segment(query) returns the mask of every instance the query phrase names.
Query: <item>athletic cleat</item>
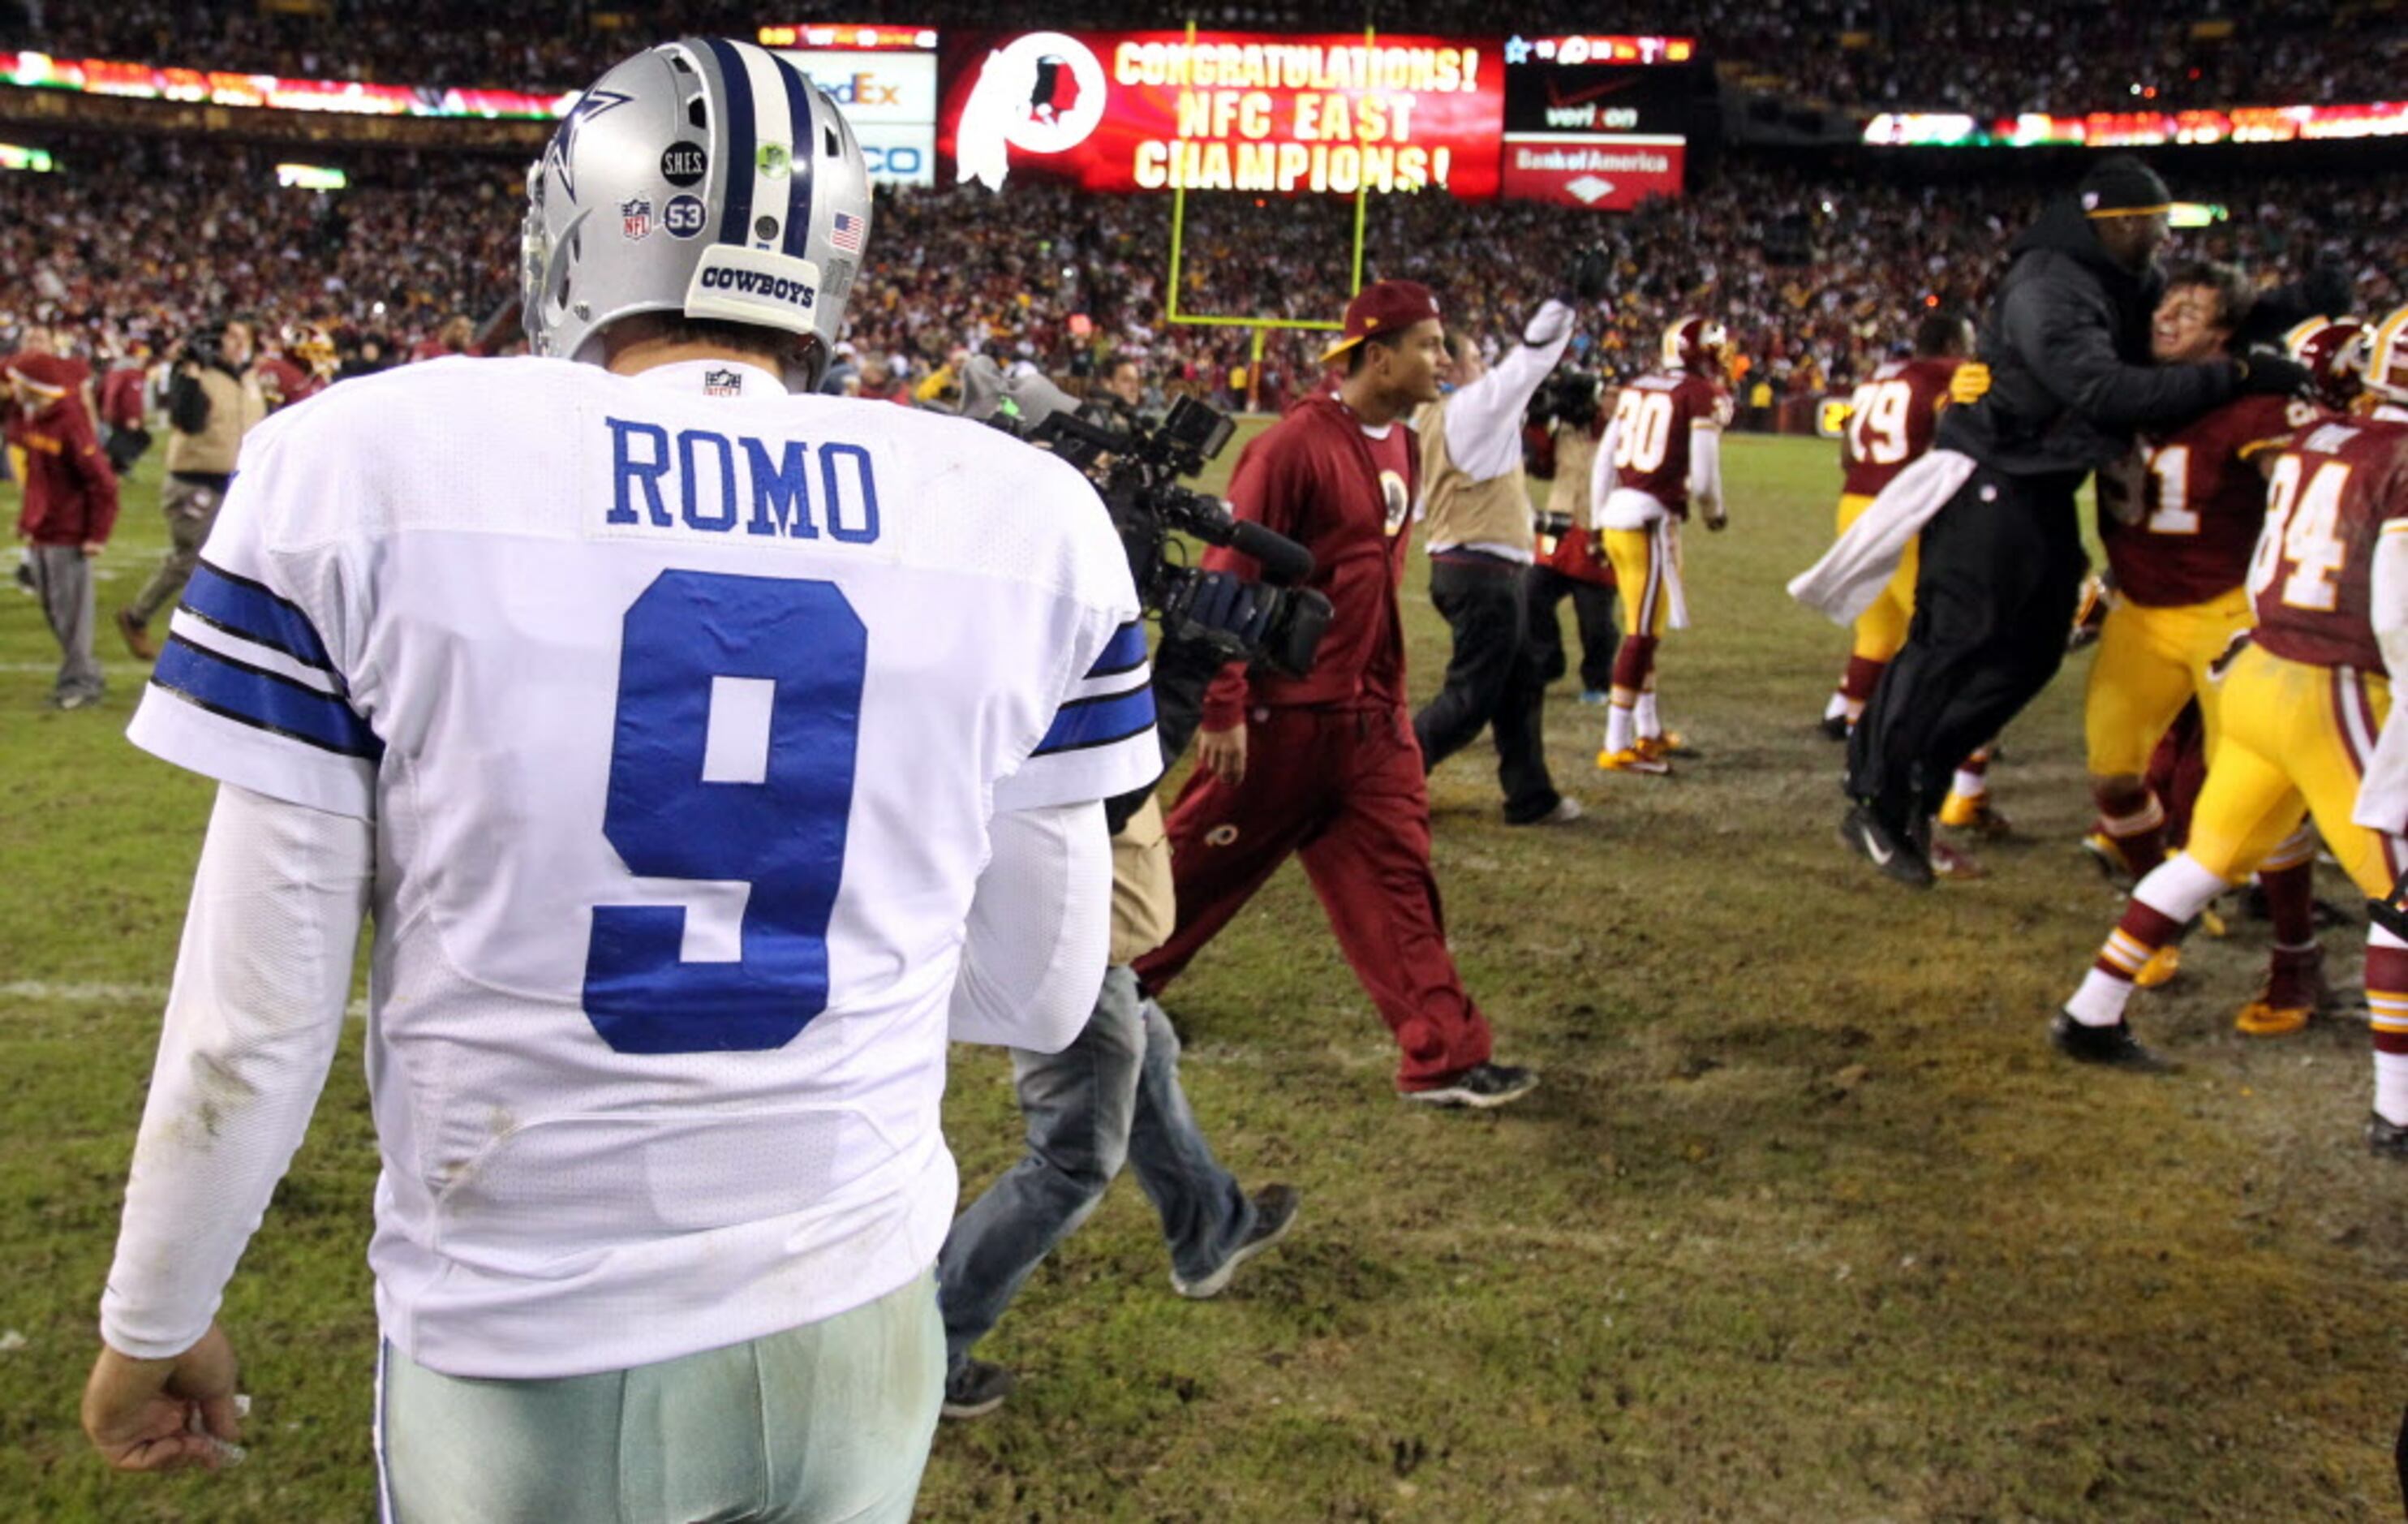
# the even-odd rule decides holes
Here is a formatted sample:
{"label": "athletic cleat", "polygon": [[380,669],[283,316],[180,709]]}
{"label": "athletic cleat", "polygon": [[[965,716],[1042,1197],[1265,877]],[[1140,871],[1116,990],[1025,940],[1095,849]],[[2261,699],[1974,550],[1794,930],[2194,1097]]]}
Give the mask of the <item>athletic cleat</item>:
{"label": "athletic cleat", "polygon": [[1538,1085],[1538,1075],[1528,1068],[1483,1062],[1419,1088],[1399,1088],[1398,1095],[1404,1100],[1430,1106],[1486,1109],[1501,1106],[1524,1097]]}
{"label": "athletic cleat", "polygon": [[1669,762],[1658,756],[1650,755],[1635,746],[1616,752],[1599,751],[1596,764],[1602,770],[1652,775],[1669,775],[1672,770]]}
{"label": "athletic cleat", "polygon": [[1667,731],[1658,736],[1639,738],[1636,743],[1641,751],[1650,751],[1661,757],[1696,758],[1699,754],[1681,733]]}
{"label": "athletic cleat", "polygon": [[1934,867],[1925,848],[1908,834],[1896,831],[1881,819],[1870,807],[1860,803],[1852,805],[1838,829],[1841,843],[1870,861],[1887,876],[1914,887],[1928,888],[1935,882]]}
{"label": "athletic cleat", "polygon": [[2115,887],[2128,891],[2137,883],[2138,876],[2117,842],[2103,831],[2094,829],[2082,840],[2081,848],[2090,857],[2103,878]]}
{"label": "athletic cleat", "polygon": [[1825,715],[1819,723],[1818,729],[1826,740],[1835,742],[1845,742],[1849,738],[1853,727],[1849,720],[1843,715]]}
{"label": "athletic cleat", "polygon": [[2377,1113],[2371,1113],[2365,1131],[2365,1138],[2371,1152],[2378,1156],[2408,1160],[2408,1126],[2392,1123]]}
{"label": "athletic cleat", "polygon": [[2177,1067],[2136,1041],[2127,1021],[2120,1021],[2111,1027],[2094,1027],[2082,1024],[2069,1013],[2060,1011],[2052,1022],[2049,1030],[2051,1043],[2060,1054],[2080,1062],[2143,1072],[2166,1072]]}
{"label": "athletic cleat", "polygon": [[2261,1037],[2287,1036],[2305,1028],[2322,1005],[2326,995],[2321,948],[2296,953],[2275,952],[2265,987],[2236,1014],[2236,1028],[2243,1034]]}
{"label": "athletic cleat", "polygon": [[2157,949],[2134,975],[2132,982],[2137,989],[2154,989],[2161,987],[2172,982],[2180,971],[2181,951],[2179,943],[2170,942]]}
{"label": "athletic cleat", "polygon": [[1218,1296],[1228,1285],[1236,1270],[1247,1260],[1278,1244],[1295,1224],[1301,1195],[1292,1185],[1271,1184],[1254,1193],[1250,1199],[1255,1212],[1254,1223],[1245,1238],[1214,1272],[1195,1281],[1182,1280],[1174,1271],[1171,1281],[1175,1293],[1190,1300],[1208,1300]]}
{"label": "athletic cleat", "polygon": [[1952,790],[1945,798],[1939,814],[1939,824],[1949,828],[1966,830],[1986,839],[2002,838],[2011,832],[2011,825],[2007,818],[1992,807],[1986,795],[1966,797]]}
{"label": "athletic cleat", "polygon": [[1933,874],[1938,879],[1959,882],[1970,882],[1986,877],[1986,870],[1972,856],[1945,842],[1933,841],[1928,849],[1928,859]]}
{"label": "athletic cleat", "polygon": [[997,1409],[1016,1387],[1016,1376],[1009,1369],[971,1358],[957,1371],[947,1374],[940,1409],[943,1418],[965,1419],[982,1416]]}

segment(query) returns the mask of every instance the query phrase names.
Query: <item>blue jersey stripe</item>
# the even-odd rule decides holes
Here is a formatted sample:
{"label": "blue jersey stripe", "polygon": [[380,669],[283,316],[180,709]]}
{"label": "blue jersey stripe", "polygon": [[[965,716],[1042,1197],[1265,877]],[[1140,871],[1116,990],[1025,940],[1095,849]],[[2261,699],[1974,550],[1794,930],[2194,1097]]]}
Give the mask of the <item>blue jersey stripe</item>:
{"label": "blue jersey stripe", "polygon": [[1103,745],[1142,733],[1154,725],[1155,709],[1150,683],[1115,694],[1065,703],[1033,754],[1038,756]]}
{"label": "blue jersey stripe", "polygon": [[719,242],[750,246],[756,143],[755,109],[750,79],[743,61],[734,46],[722,38],[702,38],[716,59],[722,78],[728,148],[723,180],[724,206]]}
{"label": "blue jersey stripe", "polygon": [[230,573],[203,558],[187,583],[182,604],[209,623],[334,675],[334,665],[312,623],[299,607],[252,580]]}
{"label": "blue jersey stripe", "polygon": [[219,714],[341,755],[376,760],[381,756],[383,745],[363,719],[341,699],[280,675],[208,650],[173,634],[153,667],[152,682]]}
{"label": "blue jersey stripe", "polygon": [[799,258],[808,257],[814,185],[822,169],[819,137],[821,128],[814,108],[815,89],[787,59],[772,54],[783,84],[793,128],[793,168],[783,239],[784,253]]}
{"label": "blue jersey stripe", "polygon": [[1086,674],[1087,678],[1092,679],[1135,669],[1145,662],[1148,654],[1142,622],[1133,621],[1120,626]]}

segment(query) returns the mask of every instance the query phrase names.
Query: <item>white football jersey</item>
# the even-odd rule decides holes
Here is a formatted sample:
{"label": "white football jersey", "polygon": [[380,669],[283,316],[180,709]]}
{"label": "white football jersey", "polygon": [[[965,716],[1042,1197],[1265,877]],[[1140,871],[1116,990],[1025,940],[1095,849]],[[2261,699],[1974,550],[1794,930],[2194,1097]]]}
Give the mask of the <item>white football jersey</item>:
{"label": "white football jersey", "polygon": [[425,1366],[462,1376],[563,1376],[669,1359],[830,1316],[896,1289],[931,1263],[952,1219],[956,1177],[939,1129],[949,999],[994,812],[1095,800],[1144,785],[1160,771],[1139,610],[1121,546],[1092,489],[1067,465],[982,425],[876,402],[787,395],[765,370],[704,361],[624,377],[564,361],[440,361],[337,386],[256,429],[130,733],[165,759],[279,799],[373,820],[378,842],[368,1066],[383,1162],[371,1254],[384,1333]]}

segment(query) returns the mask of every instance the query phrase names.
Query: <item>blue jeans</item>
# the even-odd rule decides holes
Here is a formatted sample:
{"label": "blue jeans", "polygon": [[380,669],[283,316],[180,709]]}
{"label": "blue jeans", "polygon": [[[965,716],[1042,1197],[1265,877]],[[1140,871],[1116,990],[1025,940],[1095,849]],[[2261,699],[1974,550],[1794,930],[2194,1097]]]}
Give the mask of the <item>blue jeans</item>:
{"label": "blue jeans", "polygon": [[1255,1212],[1235,1179],[1218,1163],[1197,1127],[1178,1081],[1179,1040],[1157,1003],[1140,998],[1133,970],[1124,966],[1108,970],[1093,1015],[1079,1036],[1059,1055],[1013,1051],[1018,1097],[1026,1126],[1027,1153],[955,1221],[938,1259],[939,1306],[945,1329],[949,1371],[959,1371],[973,1345],[994,1327],[1034,1269],[1093,1212],[1125,1162],[1130,1162],[1159,1215],[1174,1270],[1184,1280],[1201,1279],[1219,1268],[1253,1229]]}

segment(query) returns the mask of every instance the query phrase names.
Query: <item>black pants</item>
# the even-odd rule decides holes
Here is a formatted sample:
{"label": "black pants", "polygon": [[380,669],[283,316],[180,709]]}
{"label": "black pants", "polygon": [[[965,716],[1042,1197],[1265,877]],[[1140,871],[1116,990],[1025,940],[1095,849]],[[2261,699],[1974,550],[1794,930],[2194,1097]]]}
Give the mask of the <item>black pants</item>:
{"label": "black pants", "polygon": [[1978,468],[1923,531],[1914,612],[1905,645],[1888,666],[1850,740],[1848,790],[1899,827],[1937,807],[1959,759],[1996,736],[2047,683],[2061,665],[2086,565],[2074,502],[2081,474],[2017,478]]}
{"label": "black pants", "polygon": [[1507,820],[1517,823],[1538,819],[1555,808],[1560,797],[1552,785],[1544,759],[1541,717],[1545,683],[1527,640],[1523,566],[1477,554],[1433,559],[1431,599],[1453,631],[1453,653],[1440,692],[1413,717],[1426,772],[1475,739],[1484,726],[1493,730]]}
{"label": "black pants", "polygon": [[1558,617],[1558,605],[1567,595],[1571,598],[1582,648],[1580,677],[1584,690],[1605,692],[1612,687],[1612,668],[1621,637],[1616,619],[1616,588],[1570,577],[1547,565],[1533,565],[1526,573],[1527,636],[1543,684],[1551,684],[1567,673],[1568,664]]}

